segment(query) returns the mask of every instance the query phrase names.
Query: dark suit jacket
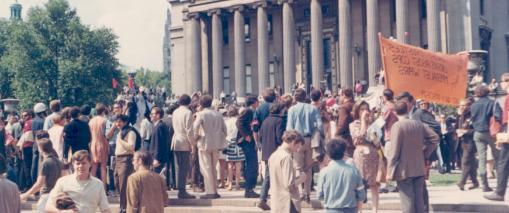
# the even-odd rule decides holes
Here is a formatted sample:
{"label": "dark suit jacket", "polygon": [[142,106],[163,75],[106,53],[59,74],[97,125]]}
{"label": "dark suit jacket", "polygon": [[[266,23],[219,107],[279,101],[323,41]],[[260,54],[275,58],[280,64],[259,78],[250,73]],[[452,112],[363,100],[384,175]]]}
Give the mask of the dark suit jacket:
{"label": "dark suit jacket", "polygon": [[[394,169],[394,173],[393,180],[397,181],[412,177],[424,176],[426,173],[425,158],[428,158],[438,145],[440,138],[435,132],[420,122],[406,118],[402,118],[392,126],[391,133],[391,148],[388,154],[388,165],[387,174],[391,174]],[[398,163],[395,167],[396,161]]]}
{"label": "dark suit jacket", "polygon": [[[419,108],[413,108],[412,111],[413,111],[412,118],[413,119],[420,122],[424,124],[433,130],[437,135],[441,136],[441,128],[439,122],[435,120],[435,118],[429,111]],[[436,152],[432,152],[428,159],[431,161],[439,160],[438,155]]]}
{"label": "dark suit jacket", "polygon": [[262,146],[262,160],[266,161],[270,158],[271,154],[276,151],[278,147],[282,144],[283,140],[282,137],[286,126],[284,122],[282,117],[278,115],[271,114],[268,118],[266,118],[261,127],[259,131],[259,141]]}
{"label": "dark suit jacket", "polygon": [[64,149],[63,158],[68,158],[68,151],[71,146],[73,155],[77,151],[82,150],[86,150],[90,152],[89,148],[89,144],[91,140],[91,132],[88,124],[84,122],[79,119],[73,119],[71,122],[65,125],[63,130],[64,138]]}
{"label": "dark suit jacket", "polygon": [[155,160],[159,161],[162,165],[162,163],[167,163],[169,158],[168,153],[169,148],[168,147],[168,129],[167,127],[162,120],[161,120],[156,123],[156,124],[150,137],[150,141],[149,152],[151,153]]}
{"label": "dark suit jacket", "polygon": [[354,120],[351,114],[351,112],[355,103],[354,101],[345,101],[341,106],[338,111],[338,119],[336,123],[337,130],[336,131],[334,135],[342,138],[348,142],[348,147],[354,147],[352,139],[350,133],[349,126]]}
{"label": "dark suit jacket", "polygon": [[455,150],[457,150],[460,145],[462,149],[467,149],[474,153],[476,152],[476,147],[473,138],[474,131],[473,122],[470,111],[467,114],[463,115],[459,115],[457,121],[456,125],[456,129],[460,129],[467,130],[467,133],[463,135],[460,137],[456,137],[456,143],[454,149]]}
{"label": "dark suit jacket", "polygon": [[238,129],[237,141],[242,138],[244,139],[245,137],[250,136],[251,138],[251,142],[254,142],[253,133],[252,129],[251,128],[251,123],[253,120],[253,116],[254,114],[252,109],[248,107],[239,115],[239,117],[236,122],[236,125]]}
{"label": "dark suit jacket", "polygon": [[[454,132],[454,128],[450,122],[446,121],[445,123],[447,132],[446,134],[442,134],[442,137],[448,144],[452,142],[452,137]],[[439,124],[442,125],[441,121]]]}

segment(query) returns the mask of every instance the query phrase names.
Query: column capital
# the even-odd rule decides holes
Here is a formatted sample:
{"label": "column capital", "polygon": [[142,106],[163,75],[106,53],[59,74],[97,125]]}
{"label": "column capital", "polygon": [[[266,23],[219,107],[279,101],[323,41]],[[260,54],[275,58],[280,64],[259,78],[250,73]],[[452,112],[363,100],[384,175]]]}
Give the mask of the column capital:
{"label": "column capital", "polygon": [[288,3],[292,3],[296,0],[277,0],[277,2],[280,6],[281,5],[286,2]]}
{"label": "column capital", "polygon": [[223,9],[218,8],[216,9],[211,9],[207,11],[207,15],[209,16],[216,15],[221,15],[223,11],[221,10]]}
{"label": "column capital", "polygon": [[244,12],[245,6],[246,5],[237,5],[233,6],[229,8],[228,9],[229,12],[232,13],[236,11],[242,12],[243,10]]}
{"label": "column capital", "polygon": [[184,14],[183,21],[188,21],[192,19],[199,19],[200,17],[200,13],[196,12],[192,12],[192,13],[187,12],[185,13]]}
{"label": "column capital", "polygon": [[256,2],[252,4],[252,8],[254,9],[258,9],[256,8],[260,7],[264,8],[268,6],[268,5],[267,1],[258,1],[260,2]]}

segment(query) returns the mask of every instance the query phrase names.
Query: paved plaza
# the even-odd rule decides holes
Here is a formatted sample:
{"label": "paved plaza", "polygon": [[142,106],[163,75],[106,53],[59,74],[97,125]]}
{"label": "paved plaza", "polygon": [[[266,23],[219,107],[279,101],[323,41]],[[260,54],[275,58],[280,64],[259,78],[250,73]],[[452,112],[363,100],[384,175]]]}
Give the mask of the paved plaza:
{"label": "paved plaza", "polygon": [[[481,196],[491,193],[483,193],[481,188],[471,190],[461,191],[455,186],[448,186],[444,187],[434,186],[428,186],[429,198],[431,205],[430,210],[436,213],[457,212],[509,212],[509,201],[501,202],[488,201]],[[229,191],[225,189],[219,189],[218,192],[221,196],[221,199],[209,200],[192,199],[190,200],[181,200],[177,199],[177,191],[173,190],[168,192],[170,199],[169,205],[165,208],[165,212],[172,213],[241,213],[264,212],[256,207],[258,199],[247,199],[243,197],[244,190],[237,190]],[[389,193],[387,194],[381,194],[379,204],[380,213],[392,213],[401,212],[399,193]],[[311,197],[312,204],[302,203],[302,207],[303,213],[308,212],[326,212],[323,208],[323,203],[318,201],[314,191]],[[35,212],[36,202],[33,198],[32,200],[22,203],[22,212]],[[112,212],[118,212],[119,202],[118,197],[109,197]],[[368,203],[363,206],[363,212],[371,212],[370,193],[368,190]],[[496,180],[490,180],[490,186],[496,187]],[[199,197],[204,193],[194,193],[189,189],[190,193]],[[258,193],[260,189],[259,185],[256,190]]]}

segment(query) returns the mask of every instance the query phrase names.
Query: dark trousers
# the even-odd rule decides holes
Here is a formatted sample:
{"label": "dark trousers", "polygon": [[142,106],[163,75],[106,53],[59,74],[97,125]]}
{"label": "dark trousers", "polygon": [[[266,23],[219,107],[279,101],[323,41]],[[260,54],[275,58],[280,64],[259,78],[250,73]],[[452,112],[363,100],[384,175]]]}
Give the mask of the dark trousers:
{"label": "dark trousers", "polygon": [[423,197],[424,193],[423,189],[425,188],[425,179],[423,175],[418,177],[411,177],[403,180],[397,181],[397,188],[398,188],[401,201],[402,213],[424,213],[424,201]]}
{"label": "dark trousers", "polygon": [[116,162],[114,175],[115,179],[115,186],[120,193],[120,209],[122,210],[126,210],[127,204],[127,199],[126,195],[127,189],[127,182],[129,175],[130,175],[134,172],[134,168],[132,163],[133,155],[120,155],[116,157]]}
{"label": "dark trousers", "polygon": [[[167,173],[167,187],[173,187],[173,189],[177,189],[176,187],[176,183],[175,178],[176,180],[175,173],[175,165],[174,152],[171,150],[169,150],[169,160],[167,164],[166,163]],[[171,147],[171,145],[167,146],[170,147]]]}
{"label": "dark trousers", "polygon": [[192,186],[196,187],[200,187],[200,188],[204,186],[203,177],[200,171],[199,160],[198,154],[198,150],[196,146],[195,147],[195,151],[194,155],[191,155],[191,166],[190,164],[191,170],[191,178]]}
{"label": "dark trousers", "polygon": [[449,140],[445,139],[441,139],[440,144],[440,149],[442,156],[443,161],[443,165],[446,169],[446,171],[450,171],[451,167],[451,157],[452,157],[450,152],[451,150],[450,145],[451,145]]}
{"label": "dark trousers", "polygon": [[462,162],[462,172],[461,183],[466,184],[467,179],[469,176],[473,183],[477,183],[478,182],[476,178],[477,174],[477,161],[475,157],[476,151],[475,142],[473,141],[464,141],[462,144],[463,157]]}
{"label": "dark trousers", "polygon": [[108,160],[108,168],[109,166],[108,173],[109,178],[108,181],[109,181],[108,185],[108,189],[111,191],[112,191],[116,190],[115,186],[114,175],[113,175],[115,167],[114,167],[116,159],[115,154],[114,155],[116,146],[115,144],[110,144],[110,154]]}
{"label": "dark trousers", "polygon": [[162,170],[166,167],[166,163],[164,163],[160,162],[160,165],[157,167],[153,167],[152,169],[155,173],[160,174]]}
{"label": "dark trousers", "polygon": [[244,169],[245,185],[245,189],[248,190],[254,189],[256,186],[258,174],[258,163],[257,150],[253,141],[251,142],[246,142],[248,141],[238,144],[239,147],[241,147],[244,153],[245,157],[245,165]]}
{"label": "dark trousers", "polygon": [[13,168],[18,178],[18,183],[19,183],[18,187],[20,190],[21,191],[26,188],[23,176],[23,160],[19,157],[23,157],[21,156],[20,156],[16,153],[15,157],[13,158],[14,162],[14,166]]}
{"label": "dark trousers", "polygon": [[507,186],[508,182],[509,172],[509,144],[507,143],[502,143],[502,148],[500,152],[499,161],[497,172],[497,188],[495,192],[499,195],[504,196],[505,196]]}
{"label": "dark trousers", "polygon": [[33,147],[27,147],[23,148],[23,164],[24,162],[23,172],[24,182],[27,189],[31,188],[34,183],[35,182],[32,182],[31,174],[33,151]]}
{"label": "dark trousers", "polygon": [[37,176],[39,161],[39,153],[38,148],[36,143],[35,142],[32,150],[33,152],[32,159],[32,163],[30,172],[32,183],[35,183],[37,180]]}
{"label": "dark trousers", "polygon": [[190,168],[190,151],[174,151],[175,167],[175,186],[179,191],[179,194],[186,192],[186,178]]}
{"label": "dark trousers", "polygon": [[260,196],[260,200],[265,201],[267,201],[268,194],[270,187],[270,179],[269,170],[268,161],[264,161],[265,163],[265,177],[263,180],[261,188]]}

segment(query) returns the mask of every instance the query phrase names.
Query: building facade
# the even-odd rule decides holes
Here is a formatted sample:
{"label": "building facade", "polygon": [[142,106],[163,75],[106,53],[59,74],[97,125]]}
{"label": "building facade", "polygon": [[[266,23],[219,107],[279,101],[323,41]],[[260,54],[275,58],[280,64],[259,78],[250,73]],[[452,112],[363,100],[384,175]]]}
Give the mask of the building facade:
{"label": "building facade", "polygon": [[172,82],[172,90],[176,95],[206,90],[217,98],[222,91],[229,95],[234,89],[241,98],[249,93],[258,94],[266,87],[282,86],[285,93],[291,92],[291,88],[294,83],[304,83],[318,88],[325,77],[329,88],[335,92],[339,86],[352,86],[356,79],[366,78],[371,86],[375,85],[375,73],[382,67],[378,33],[387,38],[392,37],[397,41],[439,52],[453,54],[466,50],[488,50],[489,54],[486,59],[486,70],[483,74],[485,81],[492,78],[499,78],[501,74],[507,72],[509,37],[509,3],[505,0],[168,0],[171,5],[171,40],[170,49],[173,54],[171,58]]}
{"label": "building facade", "polygon": [[170,44],[171,38],[170,34],[171,34],[170,30],[171,24],[171,16],[170,9],[168,9],[167,12],[167,19],[165,23],[165,35],[163,41],[163,71],[170,70],[171,68],[171,51]]}

